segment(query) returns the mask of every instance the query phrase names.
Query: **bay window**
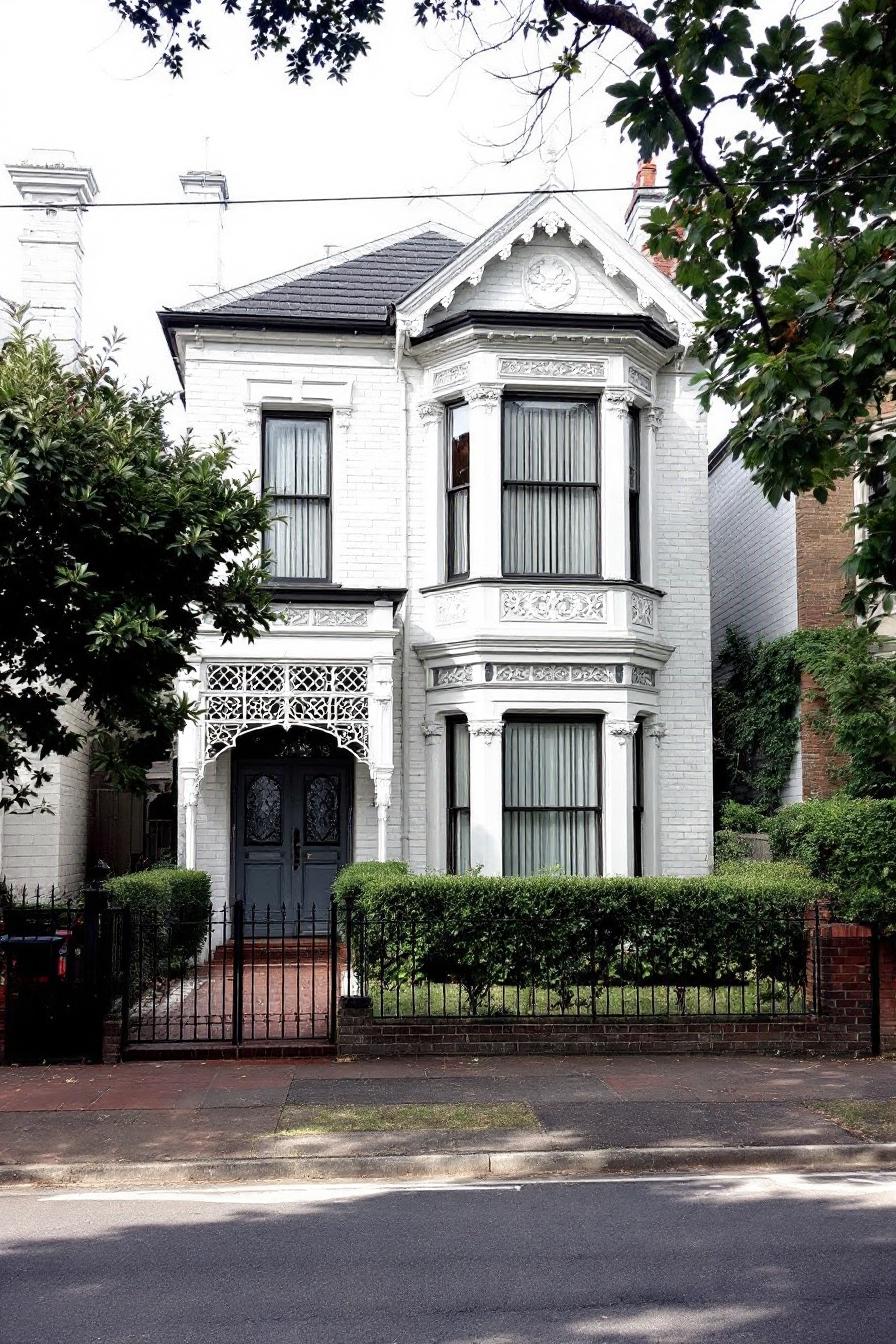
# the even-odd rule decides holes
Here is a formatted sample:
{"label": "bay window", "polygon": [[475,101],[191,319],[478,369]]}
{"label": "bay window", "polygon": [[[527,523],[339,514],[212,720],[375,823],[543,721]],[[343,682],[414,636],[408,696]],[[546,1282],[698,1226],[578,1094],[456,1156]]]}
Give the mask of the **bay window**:
{"label": "bay window", "polygon": [[507,875],[531,875],[548,868],[558,868],[566,874],[593,875],[601,872],[601,723],[596,718],[507,718],[503,736],[503,838],[504,870]]}
{"label": "bay window", "polygon": [[447,510],[447,579],[467,577],[470,569],[469,554],[469,472],[470,460],[469,408],[465,403],[448,408]]}
{"label": "bay window", "polygon": [[453,716],[446,721],[448,828],[448,872],[456,874],[466,873],[470,867],[470,779],[469,734],[467,720]]}
{"label": "bay window", "polygon": [[330,543],[330,426],[328,418],[321,416],[286,417],[269,415],[264,422],[262,483],[271,500],[272,523],[265,533],[264,546],[271,554],[271,574],[277,578],[325,580],[329,577]]}
{"label": "bay window", "polygon": [[502,464],[503,477],[502,530],[503,571],[505,576],[532,576],[590,577],[599,575],[599,469],[597,404],[592,400],[508,398],[503,403]]}

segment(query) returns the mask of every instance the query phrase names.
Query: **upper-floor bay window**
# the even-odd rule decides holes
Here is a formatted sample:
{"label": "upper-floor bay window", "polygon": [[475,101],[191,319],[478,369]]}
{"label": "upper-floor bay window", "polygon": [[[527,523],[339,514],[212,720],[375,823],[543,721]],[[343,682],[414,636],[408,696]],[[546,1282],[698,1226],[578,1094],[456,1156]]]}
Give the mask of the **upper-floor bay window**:
{"label": "upper-floor bay window", "polygon": [[629,578],[635,582],[640,582],[642,577],[641,552],[641,452],[640,411],[636,408],[632,408],[628,417],[628,510],[629,532]]}
{"label": "upper-floor bay window", "polygon": [[447,542],[447,579],[467,577],[470,571],[469,542],[469,502],[470,456],[469,408],[464,402],[448,408],[447,512],[446,526]]}
{"label": "upper-floor bay window", "polygon": [[264,546],[272,554],[271,573],[275,578],[325,580],[330,577],[330,422],[326,416],[267,416],[264,423],[262,485],[271,497],[271,514],[275,520],[265,534]]}
{"label": "upper-floor bay window", "polygon": [[502,520],[502,548],[503,572],[507,576],[593,577],[600,573],[598,412],[595,400],[509,397],[503,403],[502,461],[503,491]]}

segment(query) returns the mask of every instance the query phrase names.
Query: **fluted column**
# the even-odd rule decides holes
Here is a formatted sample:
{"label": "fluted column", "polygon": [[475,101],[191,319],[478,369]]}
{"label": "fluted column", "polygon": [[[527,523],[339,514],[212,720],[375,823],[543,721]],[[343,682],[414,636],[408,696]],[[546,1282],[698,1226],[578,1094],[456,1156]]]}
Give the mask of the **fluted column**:
{"label": "fluted column", "polygon": [[629,577],[628,488],[628,436],[627,423],[634,396],[628,388],[608,388],[601,397],[601,486],[601,528],[602,578],[625,579]]}
{"label": "fluted column", "polygon": [[485,875],[501,876],[503,869],[503,805],[502,748],[503,721],[498,720],[469,721],[470,751],[470,855],[472,868],[479,867]]}
{"label": "fluted column", "polygon": [[604,854],[603,871],[606,876],[631,876],[633,865],[634,738],[638,730],[638,721],[608,718],[606,722],[605,751],[605,780],[603,805],[604,823]]}

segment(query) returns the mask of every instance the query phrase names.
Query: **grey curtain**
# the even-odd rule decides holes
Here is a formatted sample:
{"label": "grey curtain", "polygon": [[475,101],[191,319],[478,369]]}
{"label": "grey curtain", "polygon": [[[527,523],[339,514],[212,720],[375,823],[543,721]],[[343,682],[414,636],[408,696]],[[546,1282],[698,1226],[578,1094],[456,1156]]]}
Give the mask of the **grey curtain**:
{"label": "grey curtain", "polygon": [[505,574],[596,575],[599,570],[599,523],[597,414],[594,402],[505,401],[503,412],[503,566]]}
{"label": "grey curtain", "polygon": [[330,486],[329,423],[322,419],[271,419],[265,422],[263,477],[265,487],[272,497],[272,514],[278,519],[265,534],[264,545],[272,554],[273,574],[278,577],[324,579],[329,576],[329,492]]}
{"label": "grey curtain", "polygon": [[504,867],[506,874],[529,875],[557,866],[565,873],[583,875],[600,873],[600,727],[596,720],[569,720],[531,721],[507,719],[504,734]]}
{"label": "grey curtain", "polygon": [[469,736],[467,721],[451,721],[448,725],[448,747],[449,857],[451,872],[466,873],[470,867],[470,793]]}

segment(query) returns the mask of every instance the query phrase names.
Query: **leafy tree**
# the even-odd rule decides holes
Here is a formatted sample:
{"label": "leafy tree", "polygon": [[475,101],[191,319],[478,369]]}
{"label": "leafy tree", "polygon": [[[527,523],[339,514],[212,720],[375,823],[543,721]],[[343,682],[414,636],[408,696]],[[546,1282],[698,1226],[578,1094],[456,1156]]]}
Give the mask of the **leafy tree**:
{"label": "leafy tree", "polygon": [[232,451],[222,438],[203,451],[190,441],[170,443],[162,425],[167,398],[125,388],[116,378],[113,341],[96,357],[84,354],[74,366],[64,366],[53,343],[32,337],[20,322],[0,350],[0,776],[4,807],[34,799],[48,779],[44,761],[49,754],[70,754],[84,741],[59,715],[66,704],[80,703],[91,721],[92,760],[121,786],[140,787],[146,765],[168,752],[173,738],[191,716],[188,702],[174,693],[173,682],[194,649],[201,620],[209,617],[225,639],[252,635],[267,623],[258,538],[267,520],[267,503],[256,497],[249,480],[232,475]]}
{"label": "leafy tree", "polygon": [[[872,495],[854,517],[862,530],[851,565],[858,582],[850,598],[860,612],[889,608],[896,570],[896,435],[876,429],[877,415],[893,401],[896,363],[896,169],[892,148],[896,135],[896,6],[892,0],[845,0],[815,38],[792,6],[760,34],[750,22],[759,0],[543,0],[541,5],[493,0],[511,35],[525,34],[543,44],[547,55],[533,98],[542,110],[555,87],[582,74],[590,51],[615,32],[628,36],[636,52],[630,76],[608,87],[616,106],[610,118],[640,148],[642,158],[668,153],[671,204],[653,214],[650,233],[655,250],[678,259],[678,282],[706,307],[696,349],[706,364],[704,391],[738,409],[730,444],[772,500],[811,490],[822,502],[837,480],[857,473]],[[383,17],[383,0],[247,0],[253,54],[285,52],[290,81],[308,81],[316,70],[342,81],[369,45],[366,31]],[[162,59],[175,75],[183,71],[183,45],[206,46],[197,0],[108,0],[154,46],[165,41]],[[414,0],[417,22],[455,20],[471,26],[483,0]],[[717,134],[716,111],[733,103],[743,127],[732,136]],[[240,8],[239,0],[221,0],[230,15]]]}

